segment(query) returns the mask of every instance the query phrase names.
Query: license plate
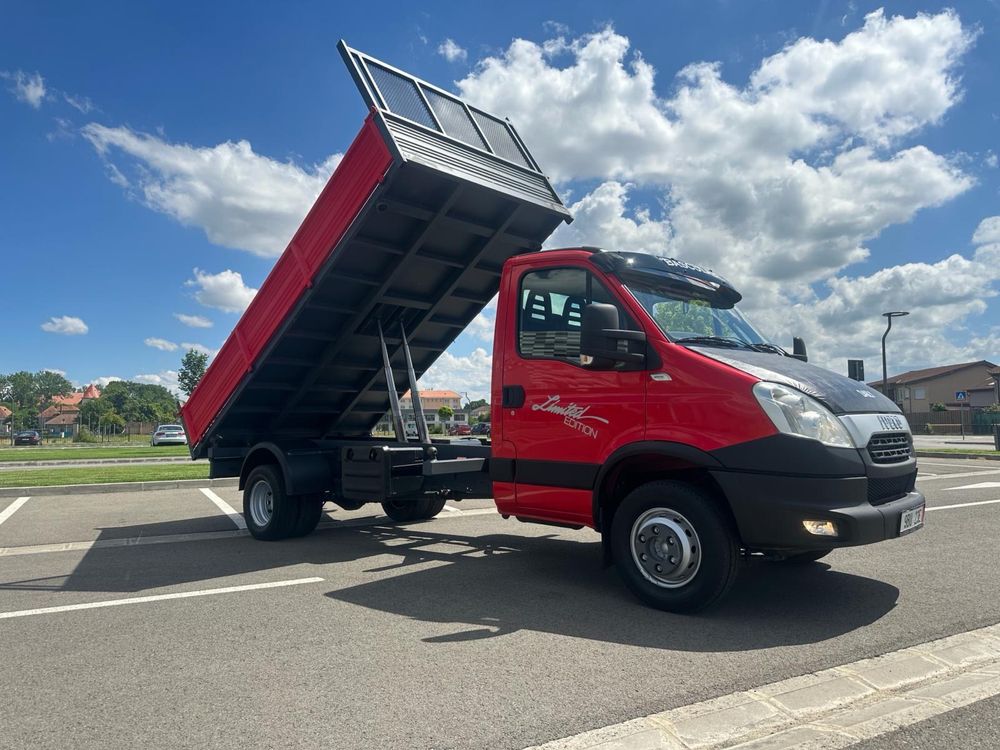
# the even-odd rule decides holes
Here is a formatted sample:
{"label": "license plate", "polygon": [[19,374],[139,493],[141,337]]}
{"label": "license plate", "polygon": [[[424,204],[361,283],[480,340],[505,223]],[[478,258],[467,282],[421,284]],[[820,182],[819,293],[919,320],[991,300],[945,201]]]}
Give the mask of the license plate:
{"label": "license plate", "polygon": [[900,519],[900,526],[899,531],[900,535],[917,530],[923,525],[924,513],[924,506],[909,510],[902,513]]}

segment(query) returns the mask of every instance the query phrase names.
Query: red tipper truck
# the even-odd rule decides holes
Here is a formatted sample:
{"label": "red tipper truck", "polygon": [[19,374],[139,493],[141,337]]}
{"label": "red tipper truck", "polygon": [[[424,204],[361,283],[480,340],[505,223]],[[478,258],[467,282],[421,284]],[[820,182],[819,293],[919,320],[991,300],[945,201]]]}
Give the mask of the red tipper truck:
{"label": "red tipper truck", "polygon": [[[732,584],[741,555],[761,554],[790,562],[816,560],[835,548],[896,538],[923,526],[924,498],[915,488],[916,468],[909,426],[894,403],[865,385],[807,363],[803,345],[790,354],[763,338],[735,307],[742,296],[719,275],[696,266],[653,255],[582,248],[537,252],[569,214],[510,123],[341,43],[339,49],[371,111],[363,127],[294,237],[181,412],[193,458],[209,457],[212,477],[239,476],[247,527],[258,540],[306,535],[316,527],[325,500],[349,509],[376,502],[397,522],[432,518],[449,498],[492,496],[503,517],[598,531],[627,585],[643,601],[660,609],[691,612],[718,599]],[[493,361],[491,445],[429,439],[416,381],[494,296],[498,295]],[[418,438],[408,441],[399,405],[399,393],[412,388]],[[376,439],[370,432],[388,411],[396,439]]]}

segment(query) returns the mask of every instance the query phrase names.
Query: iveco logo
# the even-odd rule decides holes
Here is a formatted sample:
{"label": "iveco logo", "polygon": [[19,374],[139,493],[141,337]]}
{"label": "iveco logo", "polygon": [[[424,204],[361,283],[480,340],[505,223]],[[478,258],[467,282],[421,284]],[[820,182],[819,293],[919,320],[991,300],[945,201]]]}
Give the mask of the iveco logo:
{"label": "iveco logo", "polygon": [[866,390],[860,389],[856,389],[856,392],[865,398],[875,398],[874,394]]}
{"label": "iveco logo", "polygon": [[878,420],[881,427],[888,430],[899,430],[903,429],[903,422],[901,418],[894,416],[882,415],[878,415]]}

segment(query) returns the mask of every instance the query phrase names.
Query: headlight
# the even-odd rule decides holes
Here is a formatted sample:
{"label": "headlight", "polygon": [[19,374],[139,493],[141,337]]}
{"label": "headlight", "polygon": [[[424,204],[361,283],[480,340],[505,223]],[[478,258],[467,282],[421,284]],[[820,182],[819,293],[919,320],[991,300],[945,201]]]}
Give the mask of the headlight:
{"label": "headlight", "polygon": [[820,441],[824,444],[837,447],[855,447],[849,433],[840,421],[825,407],[817,401],[802,392],[790,387],[770,382],[759,382],[753,388],[753,392],[761,406],[779,431]]}

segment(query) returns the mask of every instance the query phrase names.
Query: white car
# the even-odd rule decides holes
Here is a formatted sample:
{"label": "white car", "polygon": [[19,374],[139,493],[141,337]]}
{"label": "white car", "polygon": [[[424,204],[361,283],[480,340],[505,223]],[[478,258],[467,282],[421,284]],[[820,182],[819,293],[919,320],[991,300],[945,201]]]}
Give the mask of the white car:
{"label": "white car", "polygon": [[157,427],[151,438],[151,446],[170,445],[187,445],[186,435],[182,426],[175,424],[164,424]]}

